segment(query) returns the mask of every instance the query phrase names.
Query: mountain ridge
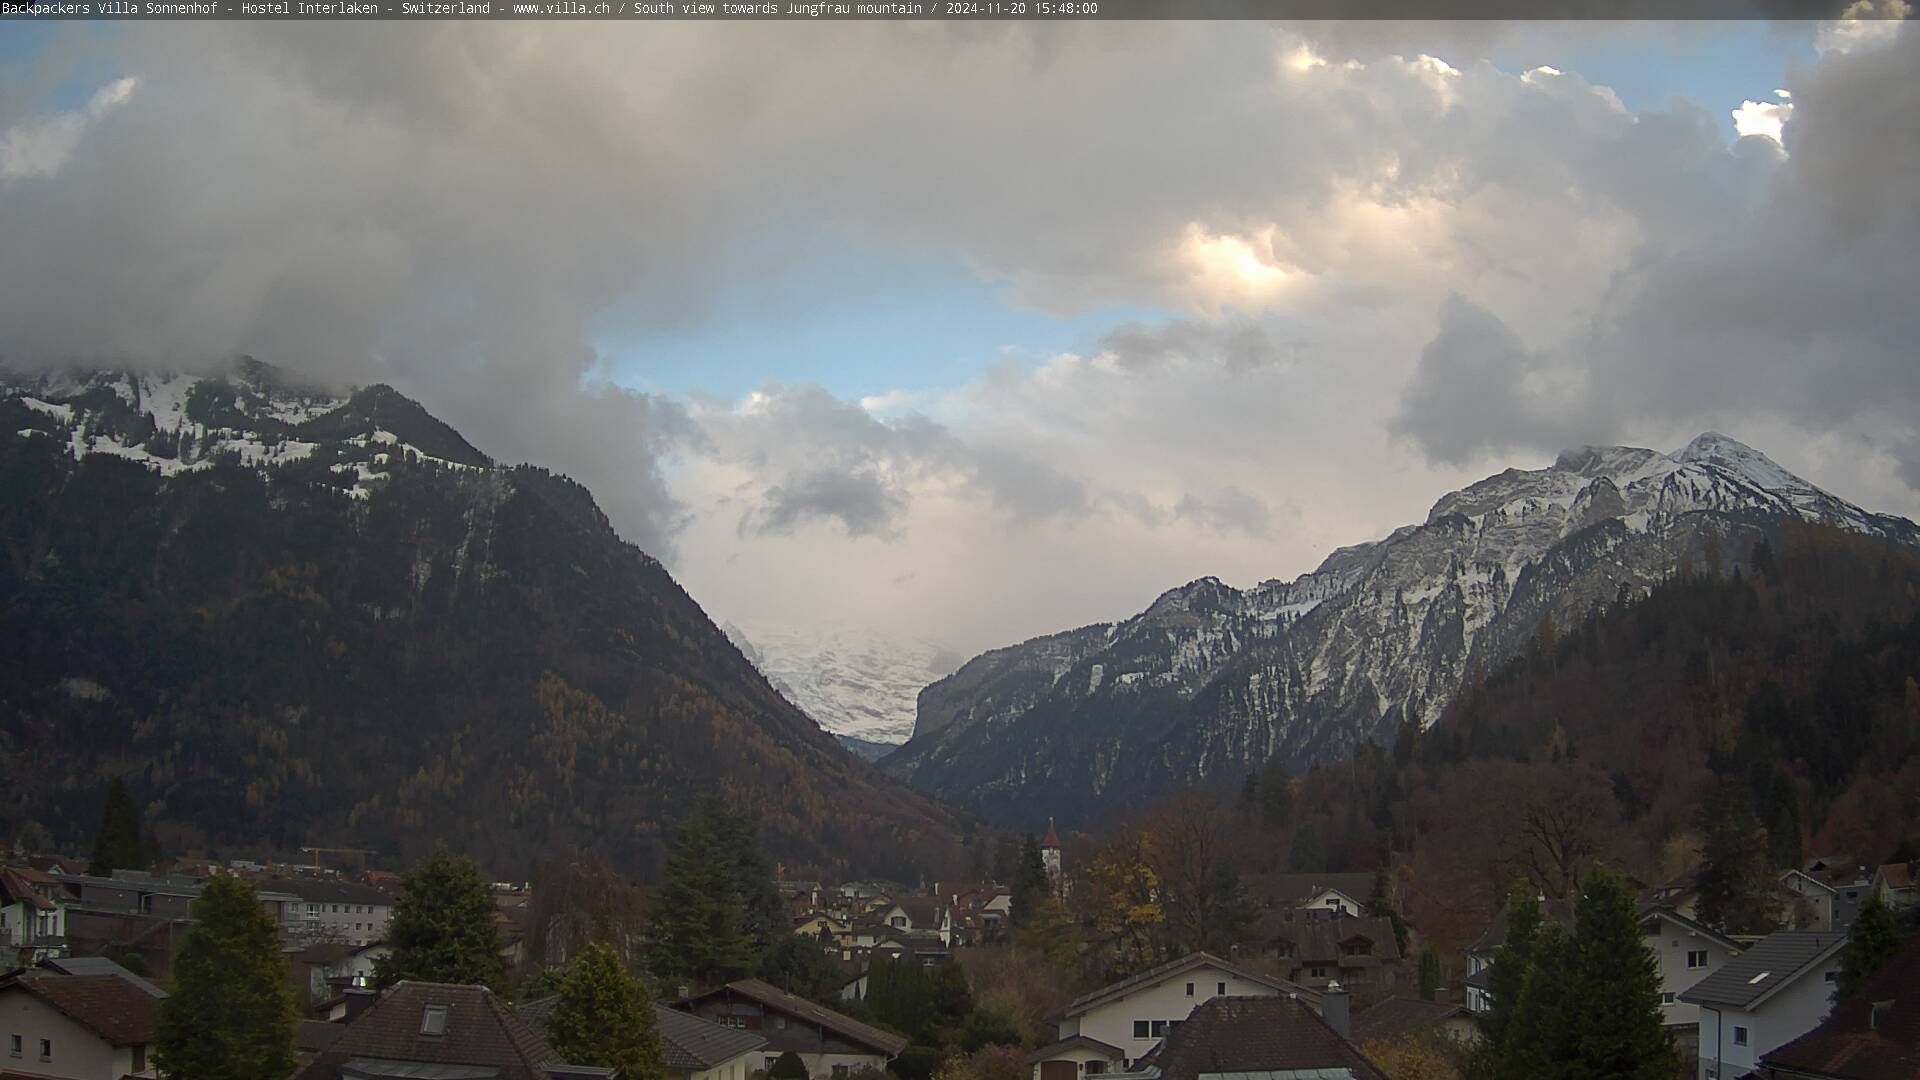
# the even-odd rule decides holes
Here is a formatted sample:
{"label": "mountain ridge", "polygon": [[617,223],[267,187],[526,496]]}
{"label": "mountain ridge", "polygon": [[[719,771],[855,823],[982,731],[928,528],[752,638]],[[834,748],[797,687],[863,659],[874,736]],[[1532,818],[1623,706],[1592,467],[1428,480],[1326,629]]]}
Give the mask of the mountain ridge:
{"label": "mountain ridge", "polygon": [[1867,512],[1808,483],[1739,441],[1709,431],[1671,454],[1635,447],[1575,447],[1541,470],[1509,469],[1437,498],[1425,521],[1331,553],[1309,573],[1238,590],[1208,576],[1169,589],[1133,618],[1082,627],[984,653],[920,694],[914,737],[881,765],[924,790],[1009,823],[1032,825],[1045,815],[1078,822],[1120,803],[1182,784],[1229,781],[1277,757],[1293,769],[1333,759],[1368,741],[1390,742],[1403,720],[1431,725],[1467,675],[1512,655],[1546,625],[1572,623],[1626,589],[1638,591],[1696,561],[1732,562],[1784,519],[1811,521],[1920,545],[1920,527],[1903,518]]}

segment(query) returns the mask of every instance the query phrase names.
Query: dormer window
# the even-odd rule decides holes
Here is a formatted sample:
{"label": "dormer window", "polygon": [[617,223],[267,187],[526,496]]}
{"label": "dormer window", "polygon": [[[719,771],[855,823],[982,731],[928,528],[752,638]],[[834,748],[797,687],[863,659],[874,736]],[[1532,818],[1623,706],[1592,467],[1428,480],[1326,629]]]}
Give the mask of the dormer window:
{"label": "dormer window", "polygon": [[420,1035],[431,1037],[442,1037],[446,1034],[449,1008],[445,1005],[427,1005],[423,1011],[420,1029]]}

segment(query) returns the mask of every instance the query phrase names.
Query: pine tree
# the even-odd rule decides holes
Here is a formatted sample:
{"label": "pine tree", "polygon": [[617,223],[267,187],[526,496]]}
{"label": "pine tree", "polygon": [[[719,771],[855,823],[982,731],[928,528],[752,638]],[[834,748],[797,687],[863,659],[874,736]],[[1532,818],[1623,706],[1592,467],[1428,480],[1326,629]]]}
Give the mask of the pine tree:
{"label": "pine tree", "polygon": [[261,905],[251,884],[238,878],[216,877],[209,881],[191,907],[193,921],[174,963],[174,990],[162,1002],[154,1044],[155,1062],[163,1075],[198,1080],[252,1080],[289,1075],[295,1066],[294,1033],[296,1014],[286,963],[279,949],[277,926]]}
{"label": "pine tree", "polygon": [[1510,888],[1507,903],[1504,942],[1494,951],[1488,976],[1489,1007],[1482,1023],[1482,1031],[1489,1045],[1495,1048],[1502,1046],[1506,1031],[1531,969],[1533,940],[1540,927],[1541,915],[1538,899],[1532,888],[1523,880]]}
{"label": "pine tree", "polygon": [[403,891],[388,927],[389,955],[376,961],[376,980],[382,988],[406,979],[483,986],[502,993],[508,985],[491,892],[473,860],[438,848],[404,880]]}
{"label": "pine tree", "polygon": [[768,951],[782,939],[790,936],[788,911],[780,896],[767,858],[759,842],[757,825],[749,815],[729,811],[725,803],[713,797],[704,801],[698,811],[712,823],[715,841],[724,857],[730,859],[734,891],[739,895],[743,912],[742,932],[745,950],[751,959],[750,969],[757,969]]}
{"label": "pine tree", "polygon": [[661,1080],[666,1074],[663,1047],[654,1019],[653,1004],[643,984],[626,967],[615,950],[601,941],[588,944],[558,987],[558,999],[550,1020],[548,1041],[561,1058],[571,1064],[615,1068],[616,1080]]}
{"label": "pine tree", "polygon": [[1317,873],[1326,870],[1326,849],[1313,818],[1308,817],[1299,823],[1294,834],[1288,857],[1288,870],[1294,873]]}
{"label": "pine tree", "polygon": [[104,805],[102,820],[89,867],[89,874],[108,877],[116,869],[147,869],[146,849],[142,842],[138,811],[124,782],[116,777],[109,784]]}
{"label": "pine tree", "polygon": [[1493,1080],[1553,1080],[1571,1075],[1579,992],[1574,984],[1575,946],[1558,923],[1548,922],[1540,927],[1529,944],[1529,969],[1499,1041]]}
{"label": "pine tree", "polygon": [[1849,931],[1848,941],[1841,954],[1841,968],[1837,975],[1833,999],[1836,1004],[1849,998],[1902,948],[1902,937],[1893,913],[1883,902],[1878,892],[1873,892],[1860,909]]}
{"label": "pine tree", "polygon": [[1659,964],[1646,943],[1631,890],[1620,876],[1600,868],[1587,876],[1577,908],[1572,986],[1577,998],[1577,1018],[1571,1052],[1578,1068],[1568,1075],[1588,1080],[1670,1080],[1679,1064],[1663,1021]]}
{"label": "pine tree", "polygon": [[768,1072],[768,1076],[773,1080],[809,1080],[809,1074],[802,1058],[791,1049],[780,1054]]}
{"label": "pine tree", "polygon": [[688,817],[668,854],[666,879],[653,904],[648,934],[650,968],[665,981],[688,979],[701,986],[711,985],[737,978],[754,969],[755,961],[747,934],[747,909],[739,889],[738,861],[722,847],[709,814],[697,812]]}
{"label": "pine tree", "polygon": [[1441,965],[1439,955],[1429,948],[1424,948],[1419,955],[1419,993],[1422,1000],[1435,1001],[1441,982]]}
{"label": "pine tree", "polygon": [[1038,841],[1030,832],[1025,839],[1011,886],[1010,907],[1010,921],[1017,928],[1030,920],[1039,904],[1051,893],[1050,885]]}
{"label": "pine tree", "polygon": [[1773,878],[1767,861],[1768,839],[1753,810],[1749,790],[1742,782],[1727,780],[1718,784],[1700,810],[1699,823],[1704,839],[1698,915],[1701,921],[1730,933],[1764,933],[1774,927]]}

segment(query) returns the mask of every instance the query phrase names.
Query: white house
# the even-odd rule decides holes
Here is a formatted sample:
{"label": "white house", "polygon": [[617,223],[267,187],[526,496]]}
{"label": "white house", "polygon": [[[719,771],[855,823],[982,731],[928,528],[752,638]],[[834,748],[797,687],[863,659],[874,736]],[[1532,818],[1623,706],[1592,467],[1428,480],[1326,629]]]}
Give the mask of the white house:
{"label": "white house", "polygon": [[1699,1007],[1699,1080],[1734,1080],[1754,1070],[1762,1055],[1814,1029],[1828,1014],[1846,934],[1820,931],[1781,931],[1763,939],[1678,996],[1681,1002]]}
{"label": "white house", "polygon": [[0,868],[0,967],[8,968],[32,965],[42,959],[66,953],[66,905],[56,884],[43,886],[37,879],[53,880],[37,872],[24,872],[10,868]]}
{"label": "white house", "polygon": [[655,1004],[656,1026],[661,1038],[667,1072],[677,1080],[747,1080],[763,1063],[767,1039],[757,1033],[711,1023],[690,1014]]}
{"label": "white house", "polygon": [[787,993],[760,980],[748,978],[681,1000],[674,1007],[717,1025],[755,1034],[764,1040],[753,1067],[770,1069],[781,1053],[795,1052],[815,1080],[841,1080],[853,1073],[869,1070],[882,1071],[908,1044],[908,1040]]}
{"label": "white house", "polygon": [[888,930],[937,935],[943,947],[952,945],[953,922],[951,907],[938,897],[918,896],[902,896],[879,914],[879,922]]}
{"label": "white house", "polygon": [[346,881],[318,879],[279,879],[261,882],[262,887],[290,894],[298,900],[289,907],[286,923],[291,936],[306,940],[343,941],[356,947],[384,939],[393,904],[392,898],[378,889]]}
{"label": "white house", "polygon": [[1195,953],[1148,970],[1077,999],[1056,1015],[1058,1040],[1028,1056],[1035,1080],[1066,1080],[1124,1070],[1145,1055],[1202,1004],[1216,997],[1295,995],[1318,1008],[1323,995],[1287,981],[1241,968],[1207,953]]}
{"label": "white house", "polygon": [[1893,863],[1880,866],[1873,875],[1872,892],[1880,898],[1882,903],[1897,913],[1904,912],[1920,904],[1920,861],[1910,861],[1903,863]]}
{"label": "white house", "polygon": [[120,1080],[125,1076],[154,1077],[148,1053],[158,1021],[160,999],[127,980],[113,974],[69,975],[36,969],[0,981],[0,1066],[0,1070],[26,1075],[71,1080]]}
{"label": "white house", "polygon": [[1657,959],[1660,973],[1664,1024],[1683,1042],[1691,1042],[1699,1017],[1698,1006],[1678,998],[1744,950],[1740,943],[1666,907],[1657,907],[1642,913],[1641,922],[1647,946]]}

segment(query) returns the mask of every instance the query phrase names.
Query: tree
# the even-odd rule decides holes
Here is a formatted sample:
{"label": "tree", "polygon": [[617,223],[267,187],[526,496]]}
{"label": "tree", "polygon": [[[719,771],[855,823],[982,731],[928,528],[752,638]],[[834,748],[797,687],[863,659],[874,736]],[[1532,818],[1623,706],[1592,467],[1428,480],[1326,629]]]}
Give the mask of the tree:
{"label": "tree", "polygon": [[744,947],[756,967],[769,949],[782,939],[790,936],[788,911],[778,891],[769,862],[760,844],[756,823],[748,814],[731,812],[716,795],[705,799],[698,811],[712,822],[715,842],[730,865],[733,888],[740,898]]}
{"label": "tree", "polygon": [[1282,827],[1292,815],[1292,800],[1291,781],[1283,765],[1277,759],[1267,763],[1260,772],[1258,780],[1258,799],[1261,818],[1270,827]]}
{"label": "tree", "polygon": [[736,978],[753,969],[755,961],[746,932],[747,908],[738,888],[737,861],[721,847],[709,814],[698,811],[688,817],[667,857],[667,879],[655,897],[648,933],[651,969],[664,980],[689,979],[700,985],[712,985]]}
{"label": "tree", "polygon": [[1577,1019],[1571,1051],[1581,1067],[1571,1075],[1596,1080],[1669,1080],[1679,1066],[1671,1040],[1664,1027],[1659,964],[1645,940],[1632,891],[1620,876],[1600,868],[1587,876],[1577,908],[1572,986],[1577,997]]}
{"label": "tree", "polygon": [[1010,908],[1010,921],[1016,929],[1027,923],[1043,900],[1051,894],[1051,887],[1037,839],[1030,832],[1025,838],[1011,885]]}
{"label": "tree", "polygon": [[1876,891],[1870,895],[1857,914],[1848,934],[1848,941],[1841,954],[1841,968],[1837,975],[1833,999],[1836,1004],[1849,998],[1899,951],[1902,945],[1902,937],[1894,916]]}
{"label": "tree", "polygon": [[1166,920],[1160,902],[1160,880],[1153,866],[1154,856],[1152,840],[1145,832],[1129,829],[1118,833],[1089,855],[1070,895],[1076,917],[1089,933],[1096,948],[1112,957],[1111,977],[1120,978],[1153,965],[1156,934]]}
{"label": "tree", "polygon": [[558,987],[558,1000],[549,1021],[548,1040],[556,1054],[570,1064],[615,1068],[617,1080],[659,1080],[666,1075],[662,1043],[655,1024],[652,1002],[642,982],[630,972],[616,950],[602,941],[588,944]]}
{"label": "tree", "polygon": [[971,1054],[988,1045],[1005,1045],[1018,1047],[1022,1041],[1020,1033],[1012,1019],[1002,1012],[985,1006],[981,1006],[968,1013],[959,1030],[959,1045],[964,1052]]}
{"label": "tree", "polygon": [[142,841],[138,811],[124,782],[116,776],[108,786],[101,822],[88,872],[93,875],[108,876],[116,869],[144,869],[148,868],[147,853]]}
{"label": "tree", "polygon": [[1430,948],[1423,948],[1419,955],[1419,991],[1421,999],[1429,1001],[1435,1000],[1442,981],[1440,956]]}
{"label": "tree", "polygon": [[877,956],[869,962],[866,1003],[877,1023],[905,1034],[916,1042],[932,1042],[939,1024],[935,1015],[935,987],[925,968],[911,954],[897,957]]}
{"label": "tree", "polygon": [[190,907],[194,924],[185,937],[175,962],[173,992],[162,1001],[154,1044],[155,1062],[163,1075],[191,1080],[252,1080],[289,1075],[295,1066],[294,1033],[296,1014],[286,963],[279,949],[277,925],[261,905],[251,884],[238,878],[217,877],[210,880]]}
{"label": "tree", "polygon": [[442,847],[438,848],[406,878],[388,928],[389,955],[376,961],[376,982],[383,988],[405,979],[484,986],[501,992],[507,988],[507,979],[491,891],[473,859],[453,855]]}
{"label": "tree", "polygon": [[1295,873],[1316,873],[1326,870],[1326,853],[1325,846],[1313,817],[1307,817],[1299,823],[1295,830],[1288,856],[1288,870]]}
{"label": "tree", "polygon": [[761,962],[760,978],[791,994],[837,1007],[837,995],[846,980],[839,968],[814,938],[789,934],[773,945]]}
{"label": "tree", "polygon": [[1533,940],[1540,927],[1541,915],[1539,904],[1532,887],[1524,882],[1517,882],[1509,890],[1505,919],[1504,942],[1494,950],[1488,976],[1489,1009],[1482,1021],[1482,1031],[1486,1042],[1497,1054],[1504,1043],[1505,1035],[1531,970]]}
{"label": "tree", "polygon": [[1765,933],[1775,927],[1774,881],[1767,861],[1768,839],[1755,814],[1746,784],[1732,780],[1718,782],[1699,812],[1699,826],[1703,836],[1703,865],[1699,885],[1698,915],[1701,921],[1733,934]]}
{"label": "tree", "polygon": [[531,960],[538,965],[565,966],[590,942],[601,941],[613,946],[625,962],[632,963],[640,953],[639,941],[644,928],[644,899],[641,890],[625,880],[602,858],[576,850],[569,850],[540,868],[528,910],[526,947]]}
{"label": "tree", "polygon": [[1579,989],[1573,985],[1575,948],[1558,922],[1549,922],[1541,926],[1529,942],[1529,968],[1521,990],[1505,1024],[1497,1046],[1494,1080],[1545,1080],[1570,1075]]}
{"label": "tree", "polygon": [[804,1062],[796,1052],[789,1050],[779,1055],[767,1073],[772,1080],[809,1080],[809,1074]]}

